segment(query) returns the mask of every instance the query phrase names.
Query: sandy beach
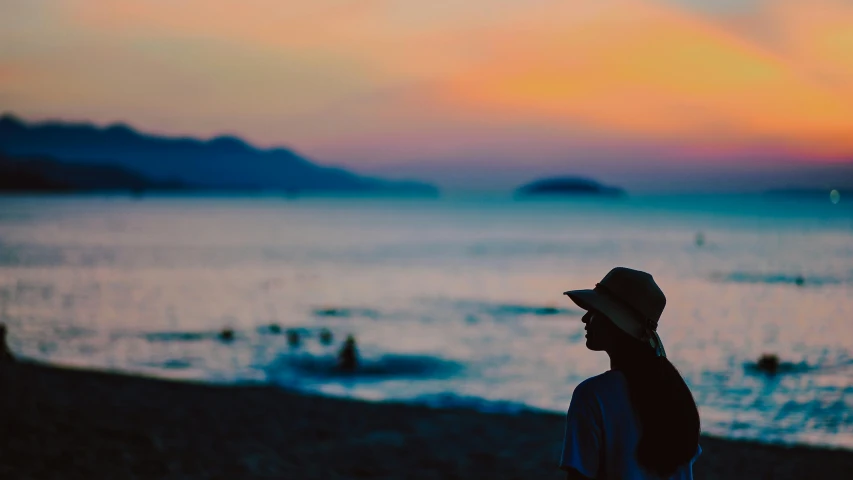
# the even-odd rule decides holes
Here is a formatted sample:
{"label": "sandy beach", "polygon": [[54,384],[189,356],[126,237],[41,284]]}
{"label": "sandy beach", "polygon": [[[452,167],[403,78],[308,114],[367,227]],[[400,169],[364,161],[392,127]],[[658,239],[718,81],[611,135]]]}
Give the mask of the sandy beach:
{"label": "sandy beach", "polygon": [[[517,415],[487,414],[464,410],[439,410],[402,404],[361,402],[304,395],[266,386],[214,386],[29,364],[2,366],[2,416],[0,440],[0,478],[210,478],[297,478],[314,479],[353,478],[563,478],[556,466],[562,434],[563,418],[556,414],[526,413]],[[853,452],[805,447],[782,447],[704,437],[702,443],[705,452],[694,468],[696,479],[768,479],[841,478],[853,471]]]}

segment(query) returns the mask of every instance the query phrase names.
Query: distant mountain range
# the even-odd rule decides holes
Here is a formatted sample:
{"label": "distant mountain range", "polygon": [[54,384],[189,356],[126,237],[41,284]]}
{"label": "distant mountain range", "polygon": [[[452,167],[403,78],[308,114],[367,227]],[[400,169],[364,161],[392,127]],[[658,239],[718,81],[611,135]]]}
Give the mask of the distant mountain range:
{"label": "distant mountain range", "polygon": [[[128,126],[119,124],[103,128],[84,123],[49,122],[29,123],[8,114],[0,117],[0,151],[5,152],[7,165],[11,157],[42,157],[38,169],[43,173],[54,168],[67,174],[86,176],[96,171],[103,173],[111,166],[119,168],[100,177],[100,181],[122,177],[126,184],[129,180],[128,175],[138,177],[136,181],[156,186],[168,185],[207,189],[279,190],[290,192],[312,192],[383,193],[433,196],[439,192],[434,186],[420,182],[390,181],[362,176],[342,169],[318,165],[290,150],[283,148],[260,149],[236,137],[222,136],[207,140],[159,136],[140,133]],[[93,170],[73,170],[69,163],[92,166]],[[48,177],[57,179],[52,172]]]}
{"label": "distant mountain range", "polygon": [[516,196],[540,196],[544,195],[553,196],[584,196],[588,195],[601,196],[622,196],[625,192],[621,188],[603,185],[593,180],[579,177],[555,177],[537,180],[521,187],[516,190]]}
{"label": "distant mountain range", "polygon": [[191,188],[179,181],[153,181],[125,168],[114,165],[66,163],[47,157],[13,157],[0,152],[0,192],[102,192],[106,191],[139,193],[155,191],[182,191]]}

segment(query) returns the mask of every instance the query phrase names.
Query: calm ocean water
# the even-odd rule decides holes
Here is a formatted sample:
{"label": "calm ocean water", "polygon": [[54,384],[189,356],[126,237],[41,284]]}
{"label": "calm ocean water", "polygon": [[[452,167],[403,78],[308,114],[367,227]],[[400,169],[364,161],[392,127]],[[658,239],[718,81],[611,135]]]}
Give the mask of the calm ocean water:
{"label": "calm ocean water", "polygon": [[[523,201],[463,197],[436,200],[229,198],[0,197],[0,320],[10,325],[10,347],[21,356],[58,363],[216,382],[262,381],[315,392],[374,400],[399,399],[436,405],[468,405],[485,410],[512,410],[529,407],[565,412],[576,384],[608,368],[607,356],[585,350],[581,313],[561,293],[566,289],[591,287],[613,266],[622,265],[651,271],[670,300],[659,328],[669,354],[686,378],[700,406],[704,431],[722,436],[853,447],[853,199],[792,199],[751,196],[648,196],[611,200]],[[332,369],[336,347],[350,333],[356,336],[365,367],[360,375],[338,375]],[[770,377],[752,368],[762,352],[778,354],[783,363],[781,373]],[[270,324],[301,331],[302,344],[293,348]],[[220,342],[216,333],[225,326],[235,329],[234,342]],[[317,337],[321,327],[332,331],[335,343],[324,346]],[[706,242],[699,247],[694,239],[701,230]]]}

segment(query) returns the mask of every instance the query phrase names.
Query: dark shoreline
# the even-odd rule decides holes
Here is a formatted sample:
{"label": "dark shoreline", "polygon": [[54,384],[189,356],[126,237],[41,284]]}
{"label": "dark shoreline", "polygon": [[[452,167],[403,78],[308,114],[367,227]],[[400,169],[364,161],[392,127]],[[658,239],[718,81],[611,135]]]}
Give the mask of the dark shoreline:
{"label": "dark shoreline", "polygon": [[[557,467],[564,417],[554,414],[526,412],[515,415],[481,413],[463,409],[443,410],[393,403],[372,403],[304,395],[266,386],[216,386],[22,363],[0,367],[0,478],[110,478],[289,478],[300,479],[371,478],[564,478]],[[853,471],[853,452],[802,446],[789,447],[702,437],[703,453],[694,467],[696,479],[764,479],[843,478]]]}

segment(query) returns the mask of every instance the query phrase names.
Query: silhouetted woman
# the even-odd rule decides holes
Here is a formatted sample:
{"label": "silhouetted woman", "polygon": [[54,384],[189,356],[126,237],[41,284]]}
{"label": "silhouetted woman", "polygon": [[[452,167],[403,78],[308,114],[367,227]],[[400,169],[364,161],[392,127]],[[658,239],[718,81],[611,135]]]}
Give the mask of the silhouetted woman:
{"label": "silhouetted woman", "polygon": [[603,374],[587,379],[575,388],[568,412],[560,467],[568,472],[568,479],[692,479],[692,464],[701,451],[698,444],[700,431],[699,414],[691,392],[677,370],[667,358],[656,328],[666,302],[664,294],[648,273],[621,267],[612,269],[593,290],[575,290],[564,293],[587,312],[582,318],[586,326],[586,347],[594,351],[605,351],[610,357],[611,369]]}

